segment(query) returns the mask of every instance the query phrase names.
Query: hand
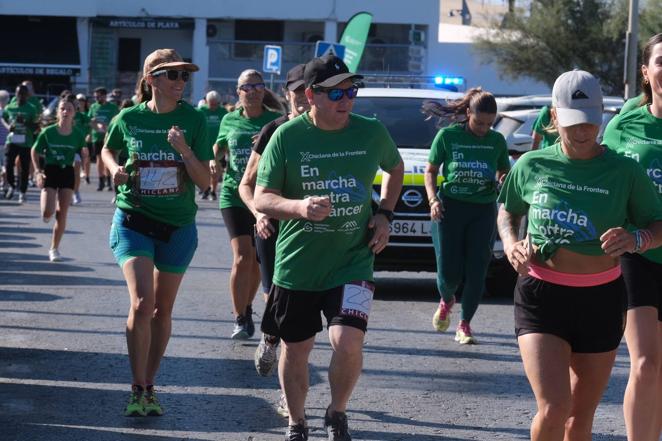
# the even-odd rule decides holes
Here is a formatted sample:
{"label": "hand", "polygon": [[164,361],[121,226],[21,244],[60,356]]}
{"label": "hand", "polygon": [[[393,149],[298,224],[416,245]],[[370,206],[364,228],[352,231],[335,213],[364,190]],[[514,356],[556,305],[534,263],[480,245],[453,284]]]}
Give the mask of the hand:
{"label": "hand", "polygon": [[256,216],[256,225],[255,223],[256,232],[261,239],[268,239],[275,231],[274,227],[270,224],[270,219],[267,215],[259,212]]}
{"label": "hand", "polygon": [[215,159],[213,159],[209,161],[209,167],[212,177],[214,177],[218,174],[219,170],[219,164],[217,160]]}
{"label": "hand", "polygon": [[442,203],[439,199],[435,199],[430,205],[430,216],[433,221],[438,221],[442,219],[443,219],[444,215],[445,208]]}
{"label": "hand", "polygon": [[374,231],[370,240],[369,245],[374,254],[378,254],[386,247],[389,241],[389,236],[390,232],[389,225],[389,221],[385,215],[380,213],[375,214],[369,222],[368,227]]}
{"label": "hand", "polygon": [[612,228],[606,231],[600,238],[601,242],[602,242],[601,247],[605,253],[613,257],[617,257],[627,252],[632,253],[634,251],[636,244],[635,236],[626,230],[620,227],[616,228]]}
{"label": "hand", "polygon": [[41,171],[36,173],[36,183],[38,187],[38,188],[42,189],[46,187],[45,186],[46,175],[42,172]]}
{"label": "hand", "polygon": [[531,248],[529,243],[528,235],[525,239],[513,243],[513,244],[504,247],[504,251],[508,260],[515,271],[522,275],[527,275],[528,273],[531,256]]}
{"label": "hand", "polygon": [[167,140],[176,151],[183,156],[191,151],[191,150],[187,144],[183,133],[178,126],[172,126],[167,135]]}
{"label": "hand", "polygon": [[126,184],[128,182],[129,174],[124,170],[126,169],[122,166],[118,166],[112,173],[113,179],[114,186]]}
{"label": "hand", "polygon": [[301,201],[301,217],[313,221],[320,221],[326,218],[330,213],[332,208],[329,196],[321,197],[311,196],[306,198]]}

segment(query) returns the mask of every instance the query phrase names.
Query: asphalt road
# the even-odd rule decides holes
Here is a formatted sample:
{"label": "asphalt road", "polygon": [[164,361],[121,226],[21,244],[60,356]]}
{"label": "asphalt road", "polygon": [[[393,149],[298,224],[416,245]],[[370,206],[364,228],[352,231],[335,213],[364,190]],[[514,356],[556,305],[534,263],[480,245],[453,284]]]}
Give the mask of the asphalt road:
{"label": "asphalt road", "polygon": [[[0,200],[0,441],[143,440],[185,440],[260,441],[283,440],[286,422],[273,409],[278,393],[277,377],[261,378],[255,372],[252,359],[258,338],[243,342],[231,341],[232,317],[228,288],[231,254],[228,238],[216,203],[202,201],[198,217],[200,246],[181,287],[174,313],[173,334],[158,379],[161,400],[167,411],[161,418],[124,418],[122,412],[131,381],[124,334],[129,299],[121,274],[108,247],[108,230],[112,215],[111,192],[95,192],[95,185],[82,186],[83,203],[70,210],[68,228],[60,249],[65,261],[51,264],[47,257],[51,227],[40,220],[37,189],[30,189],[27,204],[20,206],[15,202]],[[364,371],[349,406],[348,416],[355,440],[396,441],[524,440],[536,406],[524,375],[513,332],[512,303],[506,298],[488,298],[480,308],[473,324],[480,345],[467,347],[456,344],[451,333],[436,334],[429,323],[437,301],[433,273],[377,273],[377,291],[365,347]],[[606,393],[596,415],[594,440],[626,440],[621,408],[628,367],[627,350],[622,346]],[[325,439],[322,417],[329,400],[327,377],[330,348],[326,333],[319,335],[311,360],[311,387],[307,403],[312,440]],[[260,315],[263,309],[258,296],[254,309]]]}

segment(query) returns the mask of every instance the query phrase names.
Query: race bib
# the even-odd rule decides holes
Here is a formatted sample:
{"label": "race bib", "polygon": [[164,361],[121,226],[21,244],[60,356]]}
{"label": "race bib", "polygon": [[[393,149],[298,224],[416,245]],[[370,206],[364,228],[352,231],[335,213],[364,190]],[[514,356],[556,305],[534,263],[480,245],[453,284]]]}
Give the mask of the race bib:
{"label": "race bib", "polygon": [[182,183],[179,163],[175,161],[162,161],[156,162],[142,161],[139,165],[139,182],[140,194],[145,195],[172,195],[182,192]]}
{"label": "race bib", "polygon": [[11,139],[11,143],[18,144],[24,144],[26,141],[26,136],[27,135],[23,134],[12,133]]}
{"label": "race bib", "polygon": [[343,290],[343,295],[341,307],[341,315],[357,317],[362,319],[368,321],[370,311],[373,299],[374,291],[374,284],[364,281],[356,281],[344,285]]}

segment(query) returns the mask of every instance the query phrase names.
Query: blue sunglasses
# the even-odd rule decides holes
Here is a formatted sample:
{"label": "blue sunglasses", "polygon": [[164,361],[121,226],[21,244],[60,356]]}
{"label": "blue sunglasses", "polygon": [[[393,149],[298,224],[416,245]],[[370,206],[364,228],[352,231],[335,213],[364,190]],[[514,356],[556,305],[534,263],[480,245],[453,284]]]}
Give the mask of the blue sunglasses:
{"label": "blue sunglasses", "polygon": [[350,100],[354,99],[357,95],[358,91],[358,87],[354,85],[349,88],[345,89],[337,88],[327,88],[317,87],[313,88],[315,93],[326,93],[330,101],[336,102],[341,100],[345,95]]}

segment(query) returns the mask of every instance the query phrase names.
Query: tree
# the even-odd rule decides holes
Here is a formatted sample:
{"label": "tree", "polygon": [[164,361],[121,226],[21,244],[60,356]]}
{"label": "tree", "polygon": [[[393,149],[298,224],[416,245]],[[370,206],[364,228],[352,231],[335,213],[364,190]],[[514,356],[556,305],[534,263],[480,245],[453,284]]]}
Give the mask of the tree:
{"label": "tree", "polygon": [[[517,10],[500,26],[494,26],[475,40],[475,49],[488,62],[495,62],[503,75],[516,79],[524,76],[531,77],[552,86],[558,75],[574,68],[586,70],[597,76],[607,94],[623,94],[623,80],[624,38],[627,25],[627,0],[531,0],[529,11]],[[649,0],[650,6],[654,3],[661,4],[662,0]],[[645,28],[650,29],[656,24],[652,23]]]}

